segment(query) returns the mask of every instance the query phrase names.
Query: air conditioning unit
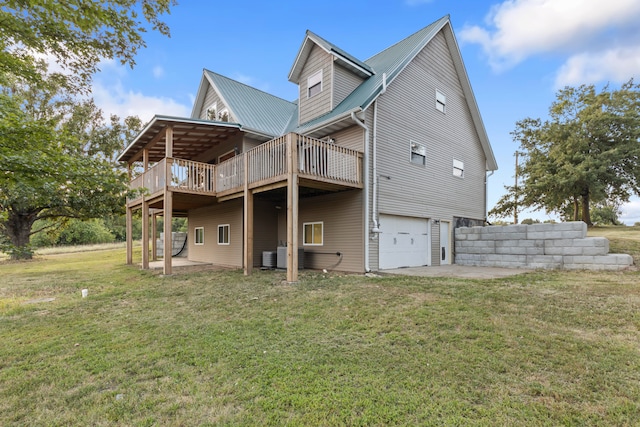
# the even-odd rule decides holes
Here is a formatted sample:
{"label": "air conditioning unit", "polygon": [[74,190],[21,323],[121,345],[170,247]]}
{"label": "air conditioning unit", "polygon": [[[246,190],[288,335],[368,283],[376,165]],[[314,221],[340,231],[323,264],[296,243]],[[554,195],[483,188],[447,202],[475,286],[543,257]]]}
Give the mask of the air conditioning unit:
{"label": "air conditioning unit", "polygon": [[263,251],[262,254],[262,266],[266,268],[276,268],[277,266],[277,252],[275,251]]}
{"label": "air conditioning unit", "polygon": [[[282,246],[277,248],[277,269],[287,269],[287,247]],[[298,252],[298,269],[304,269],[304,249],[299,247]]]}

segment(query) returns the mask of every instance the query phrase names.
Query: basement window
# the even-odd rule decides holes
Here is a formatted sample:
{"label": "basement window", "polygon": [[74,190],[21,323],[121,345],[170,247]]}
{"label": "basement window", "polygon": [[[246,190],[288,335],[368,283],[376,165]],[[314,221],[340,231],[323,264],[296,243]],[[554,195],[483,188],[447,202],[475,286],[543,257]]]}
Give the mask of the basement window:
{"label": "basement window", "polygon": [[312,75],[308,79],[308,99],[316,95],[322,91],[322,81],[323,75],[322,69]]}
{"label": "basement window", "polygon": [[310,223],[303,223],[303,244],[309,246],[319,246],[323,245],[323,222],[314,222]]}
{"label": "basement window", "polygon": [[217,105],[218,104],[214,103],[206,109],[206,119],[209,120],[213,120],[211,121],[217,120]]}
{"label": "basement window", "polygon": [[464,163],[461,161],[454,159],[453,160],[453,176],[461,178],[464,178]]}
{"label": "basement window", "polygon": [[426,146],[417,142],[410,140],[410,148],[411,152],[410,159],[411,163],[424,166],[426,163]]}
{"label": "basement window", "polygon": [[204,227],[195,227],[194,232],[194,239],[195,245],[204,245]]}
{"label": "basement window", "polygon": [[222,225],[218,225],[218,245],[229,245],[230,243],[230,225],[228,224],[224,224]]}
{"label": "basement window", "polygon": [[446,96],[440,92],[441,91],[436,90],[436,109],[441,112],[444,113],[446,112]]}

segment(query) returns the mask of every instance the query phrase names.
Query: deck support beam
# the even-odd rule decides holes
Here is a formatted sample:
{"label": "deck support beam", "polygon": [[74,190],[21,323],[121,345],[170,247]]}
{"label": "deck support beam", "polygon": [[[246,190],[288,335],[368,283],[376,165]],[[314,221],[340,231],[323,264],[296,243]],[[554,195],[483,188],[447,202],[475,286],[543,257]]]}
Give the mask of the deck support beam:
{"label": "deck support beam", "polygon": [[252,274],[253,266],[254,234],[254,198],[253,191],[249,189],[248,184],[249,171],[248,156],[244,155],[244,207],[243,211],[244,215],[244,257],[243,261],[244,267],[244,275],[248,276]]}
{"label": "deck support beam", "polygon": [[298,279],[298,205],[299,198],[298,185],[297,141],[293,134],[289,134],[287,144],[287,166],[288,170],[287,181],[287,282],[292,283],[297,283]]}
{"label": "deck support beam", "polygon": [[145,270],[149,269],[149,202],[145,199],[143,199],[142,208],[142,269]]}
{"label": "deck support beam", "polygon": [[126,264],[129,265],[133,264],[133,238],[132,234],[133,230],[133,217],[132,208],[126,206]]}
{"label": "deck support beam", "polygon": [[154,212],[152,215],[151,232],[151,257],[152,261],[157,261],[157,218],[158,214]]}

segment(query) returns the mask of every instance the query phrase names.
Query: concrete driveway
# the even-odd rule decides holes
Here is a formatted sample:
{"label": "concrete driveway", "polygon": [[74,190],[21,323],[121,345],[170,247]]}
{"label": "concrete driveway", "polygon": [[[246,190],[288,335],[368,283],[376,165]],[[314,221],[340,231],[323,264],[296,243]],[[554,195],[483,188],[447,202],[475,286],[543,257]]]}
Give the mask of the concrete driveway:
{"label": "concrete driveway", "polygon": [[387,274],[428,277],[452,277],[476,279],[492,279],[512,276],[534,271],[530,269],[517,269],[507,268],[487,267],[469,266],[453,264],[452,265],[438,266],[410,267],[386,270],[381,270],[380,274]]}

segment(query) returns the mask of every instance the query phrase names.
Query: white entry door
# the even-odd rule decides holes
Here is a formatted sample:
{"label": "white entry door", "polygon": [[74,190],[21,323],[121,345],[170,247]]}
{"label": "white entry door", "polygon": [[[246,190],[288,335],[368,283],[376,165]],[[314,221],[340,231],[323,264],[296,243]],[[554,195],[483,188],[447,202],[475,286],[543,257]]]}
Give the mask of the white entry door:
{"label": "white entry door", "polygon": [[380,215],[379,256],[379,269],[388,269],[404,267],[423,266],[430,264],[429,241],[429,233],[428,220],[423,218],[419,218],[390,215]]}
{"label": "white entry door", "polygon": [[447,265],[451,263],[450,259],[450,223],[442,221],[440,223],[440,265]]}

